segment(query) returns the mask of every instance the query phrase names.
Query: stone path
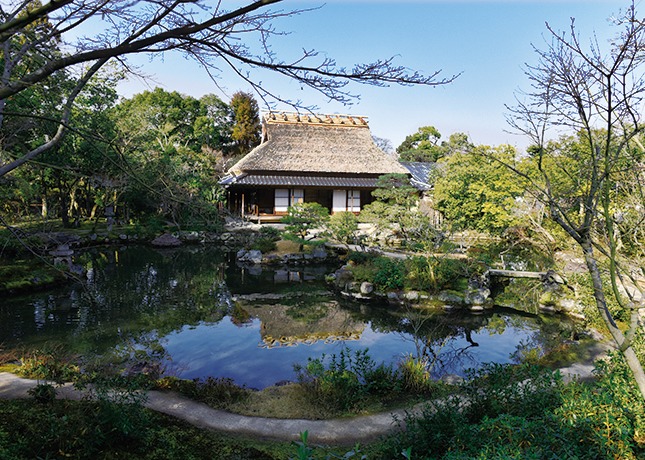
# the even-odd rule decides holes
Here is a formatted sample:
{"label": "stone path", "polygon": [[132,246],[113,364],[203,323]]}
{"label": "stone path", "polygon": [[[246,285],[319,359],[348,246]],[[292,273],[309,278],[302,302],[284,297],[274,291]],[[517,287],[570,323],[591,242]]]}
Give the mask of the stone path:
{"label": "stone path", "polygon": [[[398,428],[395,418],[402,421],[409,410],[400,410],[358,417],[326,420],[278,419],[244,416],[210,408],[206,405],[170,392],[148,391],[146,406],[151,409],[184,420],[199,427],[261,439],[287,441],[299,440],[299,433],[306,430],[309,434],[309,441],[316,444],[341,445],[352,445],[371,441]],[[21,378],[11,373],[0,372],[0,399],[12,399],[29,398],[28,390],[37,385],[38,381]],[[606,354],[609,346],[599,342],[593,349],[589,360],[559,370],[567,381],[573,378],[586,379],[592,378],[593,361]],[[79,400],[84,395],[70,384],[57,388],[57,397],[67,399]],[[419,406],[411,411],[420,410]]]}
{"label": "stone path", "polygon": [[[210,408],[204,404],[185,398],[175,393],[167,392],[149,391],[146,404],[148,408],[186,421],[196,426],[234,434],[250,436],[261,439],[286,441],[299,440],[299,433],[306,430],[309,434],[309,441],[318,444],[351,445],[368,442],[398,428],[394,420],[394,416],[402,420],[405,414],[405,410],[344,419],[320,420],[288,419],[276,419],[244,416]],[[0,399],[16,399],[29,397],[27,391],[39,382],[21,378],[9,373],[0,373]],[[70,383],[56,389],[59,398],[78,400],[82,398],[82,393],[74,389]]]}

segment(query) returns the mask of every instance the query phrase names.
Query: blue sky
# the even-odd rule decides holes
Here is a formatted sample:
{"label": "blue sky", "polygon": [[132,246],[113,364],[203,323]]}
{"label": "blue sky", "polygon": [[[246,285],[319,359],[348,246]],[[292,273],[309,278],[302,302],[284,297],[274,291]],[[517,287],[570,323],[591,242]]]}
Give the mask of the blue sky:
{"label": "blue sky", "polygon": [[[547,22],[557,30],[568,30],[571,18],[575,18],[578,31],[585,41],[595,32],[602,44],[615,32],[607,19],[629,5],[625,0],[557,0],[545,1],[511,0],[504,1],[472,0],[439,1],[329,0],[325,3],[312,0],[290,0],[280,4],[280,9],[320,7],[320,9],[281,20],[275,27],[291,34],[275,40],[274,51],[294,56],[303,48],[315,48],[322,55],[333,57],[341,65],[349,67],[356,63],[394,56],[397,64],[428,73],[441,69],[444,76],[463,73],[453,84],[437,87],[405,87],[393,86],[382,88],[354,85],[352,91],[362,96],[352,107],[330,102],[315,92],[265,72],[256,72],[250,75],[285,98],[300,99],[305,103],[319,106],[319,113],[342,113],[368,116],[373,135],[389,139],[395,147],[420,126],[434,125],[446,140],[452,132],[466,132],[474,143],[493,145],[508,143],[524,148],[528,140],[506,132],[505,104],[513,105],[514,93],[523,88],[528,90],[528,81],[523,72],[524,63],[536,62],[532,44],[544,48]],[[243,81],[224,70],[217,87],[198,65],[174,55],[167,55],[160,59],[139,61],[143,71],[155,77],[145,82],[133,80],[121,86],[122,95],[128,96],[156,85],[197,97],[211,92],[226,100],[237,90],[250,90]]]}

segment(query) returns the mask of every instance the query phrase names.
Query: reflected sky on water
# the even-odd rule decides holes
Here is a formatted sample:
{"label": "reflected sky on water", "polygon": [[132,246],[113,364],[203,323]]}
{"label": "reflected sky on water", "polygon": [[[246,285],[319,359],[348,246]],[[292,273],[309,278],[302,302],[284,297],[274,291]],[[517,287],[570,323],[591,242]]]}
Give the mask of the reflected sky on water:
{"label": "reflected sky on water", "polygon": [[463,375],[465,369],[490,361],[500,363],[511,362],[517,351],[527,347],[542,347],[561,338],[570,324],[558,317],[544,317],[498,310],[479,315],[422,311],[383,304],[358,304],[336,297],[324,282],[324,275],[337,267],[327,266],[272,270],[237,266],[231,256],[209,247],[190,247],[166,250],[133,247],[93,249],[76,257],[76,262],[87,270],[86,283],[5,299],[0,304],[0,345],[44,347],[56,345],[88,362],[101,361],[115,362],[125,370],[143,366],[159,369],[165,374],[185,378],[225,377],[252,388],[263,388],[281,381],[295,379],[294,363],[306,364],[307,359],[339,353],[345,346],[354,351],[369,348],[369,355],[377,362],[396,364],[406,355],[423,356],[433,363],[432,374],[438,378],[445,374]]}

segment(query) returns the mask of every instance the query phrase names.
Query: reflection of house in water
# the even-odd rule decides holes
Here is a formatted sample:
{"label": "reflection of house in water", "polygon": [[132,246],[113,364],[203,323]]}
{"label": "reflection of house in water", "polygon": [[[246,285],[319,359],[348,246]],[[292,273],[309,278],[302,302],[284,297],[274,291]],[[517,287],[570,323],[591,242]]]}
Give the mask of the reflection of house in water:
{"label": "reflection of house in water", "polygon": [[262,339],[261,347],[270,348],[282,346],[292,346],[300,344],[312,344],[322,340],[327,343],[337,341],[358,340],[366,326],[365,323],[357,321],[351,317],[350,313],[340,308],[336,301],[322,300],[318,298],[298,299],[295,305],[288,305],[281,302],[272,304],[254,302],[239,301],[238,306],[244,309],[253,317],[258,318],[261,322],[260,332]]}
{"label": "reflection of house in water", "polygon": [[274,274],[274,283],[279,283],[298,282],[302,281],[303,277],[301,272],[297,271],[281,270],[276,270]]}

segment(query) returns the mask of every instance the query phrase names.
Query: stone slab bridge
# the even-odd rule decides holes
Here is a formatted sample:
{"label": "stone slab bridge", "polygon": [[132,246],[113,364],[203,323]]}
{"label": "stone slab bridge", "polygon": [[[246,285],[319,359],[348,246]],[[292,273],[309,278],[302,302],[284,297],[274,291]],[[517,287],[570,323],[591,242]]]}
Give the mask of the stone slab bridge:
{"label": "stone slab bridge", "polygon": [[573,306],[567,292],[562,288],[565,287],[571,289],[564,278],[553,270],[542,272],[521,271],[513,270],[489,269],[481,276],[480,280],[481,286],[486,288],[489,293],[493,290],[491,288],[499,278],[524,278],[541,280],[543,291],[539,301],[539,305],[541,309],[549,311],[570,311]]}

